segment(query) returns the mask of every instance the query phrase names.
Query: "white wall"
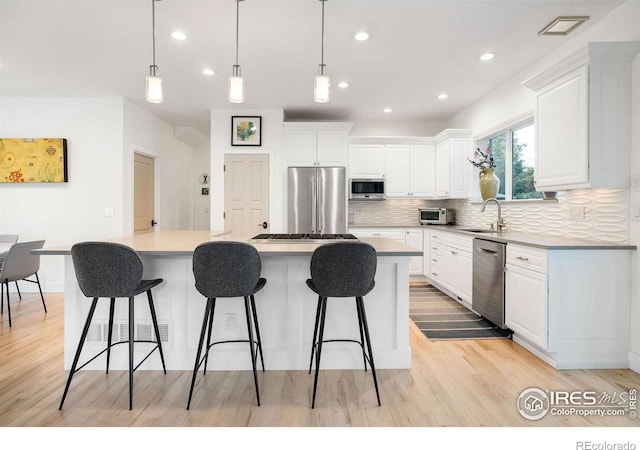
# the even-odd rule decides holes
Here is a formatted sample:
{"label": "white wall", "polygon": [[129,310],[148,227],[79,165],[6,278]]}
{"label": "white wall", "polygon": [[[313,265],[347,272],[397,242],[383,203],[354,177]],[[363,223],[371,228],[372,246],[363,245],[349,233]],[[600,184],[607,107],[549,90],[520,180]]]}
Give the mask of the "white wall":
{"label": "white wall", "polygon": [[[193,178],[194,181],[192,186],[194,198],[193,225],[193,229],[200,230],[209,230],[211,226],[210,215],[210,195],[202,195],[202,187],[211,190],[211,179],[210,175],[211,165],[211,145],[208,140],[206,143],[197,147],[196,157],[194,161]],[[203,174],[207,174],[208,176],[206,185],[201,183],[200,179]]]}
{"label": "white wall", "polygon": [[[211,188],[210,192],[211,202],[211,230],[224,230],[223,214],[224,210],[224,157],[225,153],[238,154],[270,154],[270,232],[282,232],[284,228],[283,220],[284,186],[284,142],[283,127],[284,115],[282,109],[220,109],[211,111]],[[231,146],[231,116],[262,116],[262,146],[235,147]]]}
{"label": "white wall", "polygon": [[[0,233],[15,233],[20,235],[20,241],[45,239],[45,246],[49,247],[82,241],[104,239],[132,234],[133,152],[141,149],[160,158],[159,187],[160,210],[159,223],[166,229],[190,229],[193,223],[193,178],[197,159],[207,155],[208,147],[197,150],[175,139],[172,126],[123,98],[0,98],[0,137],[52,137],[67,138],[69,183],[44,184],[0,185]],[[64,288],[63,256],[47,256],[41,258],[40,278],[45,292],[62,292]],[[114,208],[114,217],[105,217],[105,208]]]}
{"label": "white wall", "polygon": [[395,136],[434,136],[446,128],[447,121],[408,121],[361,121],[355,122],[350,132],[350,136],[358,136],[377,137],[382,136],[386,137]]}
{"label": "white wall", "polygon": [[[452,128],[471,128],[475,136],[483,134],[487,130],[493,129],[497,125],[534,108],[534,100],[532,92],[522,86],[521,82],[545,68],[559,61],[584,47],[588,42],[625,41],[640,41],[640,1],[627,1],[595,24],[581,32],[576,31],[575,36],[569,38],[553,52],[509,81],[503,84],[493,92],[457,115],[447,125]],[[640,251],[634,251],[632,259],[631,315],[631,338],[629,355],[631,368],[640,373]],[[640,56],[635,58],[633,70],[632,154],[630,163],[631,173],[640,174]],[[640,223],[631,221],[629,225],[629,243],[640,246]],[[634,210],[634,196],[640,203],[640,193],[632,194],[631,211]]]}
{"label": "white wall", "polygon": [[[122,98],[1,98],[0,103],[0,137],[47,137],[66,138],[68,143],[68,183],[52,184],[24,184],[18,185],[0,184],[0,232],[20,234],[20,241],[45,239],[45,246],[55,246],[86,239],[113,237],[123,234],[123,135],[122,131],[123,113]],[[45,291],[63,292],[63,265],[61,256],[41,257],[41,268],[39,275]],[[115,217],[104,217],[104,207],[114,207]]]}

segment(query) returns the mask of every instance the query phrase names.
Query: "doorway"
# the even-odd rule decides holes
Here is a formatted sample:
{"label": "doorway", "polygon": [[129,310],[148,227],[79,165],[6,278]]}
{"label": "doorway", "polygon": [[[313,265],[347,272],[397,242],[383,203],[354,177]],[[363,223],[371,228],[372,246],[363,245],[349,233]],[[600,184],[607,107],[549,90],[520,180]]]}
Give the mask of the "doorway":
{"label": "doorway", "polygon": [[138,153],[134,153],[134,234],[139,234],[152,232],[156,223],[154,219],[155,185],[154,178],[154,158],[143,155]]}
{"label": "doorway", "polygon": [[260,233],[269,233],[270,214],[269,207],[269,154],[251,154],[225,155],[224,184],[225,232],[232,232],[237,235],[250,237]]}

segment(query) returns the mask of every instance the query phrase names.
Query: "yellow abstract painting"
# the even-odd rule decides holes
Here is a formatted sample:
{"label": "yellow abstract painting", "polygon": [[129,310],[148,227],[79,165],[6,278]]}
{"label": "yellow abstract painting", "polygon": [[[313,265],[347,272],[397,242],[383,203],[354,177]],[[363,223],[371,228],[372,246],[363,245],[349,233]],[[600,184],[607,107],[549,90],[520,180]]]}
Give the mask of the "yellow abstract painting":
{"label": "yellow abstract painting", "polygon": [[0,183],[48,183],[67,182],[67,144],[66,139],[58,138],[0,138]]}

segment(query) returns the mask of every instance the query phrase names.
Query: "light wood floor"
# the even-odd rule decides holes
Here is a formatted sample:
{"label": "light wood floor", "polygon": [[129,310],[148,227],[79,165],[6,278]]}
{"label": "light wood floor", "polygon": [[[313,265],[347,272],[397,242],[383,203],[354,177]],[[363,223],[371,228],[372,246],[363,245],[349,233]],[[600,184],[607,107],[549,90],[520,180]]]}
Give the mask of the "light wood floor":
{"label": "light wood floor", "polygon": [[640,386],[640,375],[628,370],[577,370],[557,371],[509,340],[429,341],[410,323],[410,339],[413,353],[411,370],[378,370],[382,407],[377,406],[370,372],[345,370],[321,371],[316,409],[309,409],[313,377],[304,371],[269,371],[259,374],[262,406],[256,406],[251,372],[209,372],[204,378],[200,375],[190,412],[185,409],[191,374],[184,371],[173,371],[164,376],[161,371],[135,372],[134,411],[128,411],[128,380],[126,372],[81,372],[76,376],[62,412],[57,410],[66,377],[63,367],[63,294],[46,294],[49,313],[45,316],[38,295],[26,294],[21,302],[12,302],[13,328],[8,328],[6,308],[0,319],[0,427],[66,427],[70,426],[163,427],[304,427],[327,426],[337,427],[542,426],[638,426],[640,421],[624,417],[547,416],[535,423],[522,418],[516,408],[516,398],[527,387],[538,387],[544,390],[587,390],[619,392]]}

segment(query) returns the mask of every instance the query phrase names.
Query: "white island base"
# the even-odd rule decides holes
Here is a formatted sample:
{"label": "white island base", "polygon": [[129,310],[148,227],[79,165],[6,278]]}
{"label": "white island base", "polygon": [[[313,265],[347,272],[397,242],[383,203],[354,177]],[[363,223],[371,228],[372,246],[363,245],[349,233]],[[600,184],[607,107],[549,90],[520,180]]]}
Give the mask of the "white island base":
{"label": "white island base", "polygon": [[[262,277],[267,279],[266,287],[255,295],[266,370],[308,370],[309,366],[317,301],[317,297],[306,285],[311,255],[318,244],[254,244],[262,256]],[[209,232],[174,231],[110,240],[130,245],[140,253],[145,267],[144,278],[163,278],[164,282],[152,290],[168,370],[193,370],[206,300],[195,288],[192,270],[192,252],[199,243],[214,240],[242,240],[229,237],[211,237]],[[409,345],[409,257],[422,253],[388,238],[361,239],[374,245],[379,255],[375,288],[364,299],[376,368],[383,369],[411,368],[411,351]],[[69,248],[45,249],[42,254],[65,254],[65,291],[64,368],[70,369],[81,332],[91,301],[82,294],[77,284]],[[243,298],[217,299],[212,341],[246,339],[247,333]],[[359,339],[355,301],[348,298],[329,298],[324,339]],[[211,370],[251,370],[251,361],[248,343],[229,343],[214,346],[211,350],[208,365]],[[322,369],[363,369],[363,358],[359,344],[336,342],[323,345]],[[106,346],[109,299],[99,301],[80,364]],[[143,293],[136,298],[135,320],[136,339],[154,339],[146,297]],[[126,298],[116,301],[114,341],[127,340],[128,312]],[[128,369],[127,346],[123,344],[112,351],[110,369]],[[141,365],[140,369],[161,369],[160,359],[156,351]],[[153,344],[135,344],[136,363],[147,354]],[[88,365],[85,369],[105,370],[105,357],[101,356]]]}

